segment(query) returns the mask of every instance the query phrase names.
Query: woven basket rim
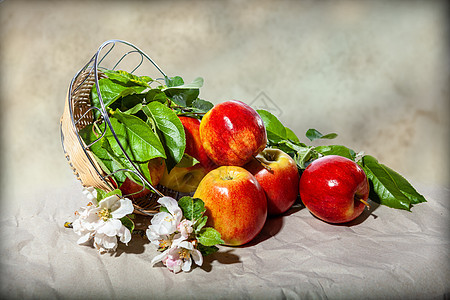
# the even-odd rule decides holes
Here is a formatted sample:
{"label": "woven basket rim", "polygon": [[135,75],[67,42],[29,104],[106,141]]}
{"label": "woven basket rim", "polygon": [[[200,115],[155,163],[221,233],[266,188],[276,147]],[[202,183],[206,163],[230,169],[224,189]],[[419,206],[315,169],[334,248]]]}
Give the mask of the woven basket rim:
{"label": "woven basket rim", "polygon": [[[78,131],[85,126],[93,122],[93,117],[86,113],[90,107],[90,100],[85,96],[90,94],[85,92],[91,89],[94,82],[92,78],[94,73],[90,70],[84,70],[74,77],[69,87],[65,103],[64,112],[60,121],[62,146],[67,160],[74,174],[84,187],[92,186],[108,192],[113,190],[115,185],[111,179],[110,174],[106,174],[102,169],[92,153],[90,152],[82,138],[79,136]],[[142,199],[132,200],[135,209],[135,213],[147,215],[152,215],[158,211],[158,203],[155,201],[160,197],[153,193],[150,198],[144,201]],[[75,116],[77,108],[81,110],[78,116]],[[101,72],[98,77],[105,77]],[[89,122],[84,119],[92,118]],[[79,94],[73,94],[79,90]]]}

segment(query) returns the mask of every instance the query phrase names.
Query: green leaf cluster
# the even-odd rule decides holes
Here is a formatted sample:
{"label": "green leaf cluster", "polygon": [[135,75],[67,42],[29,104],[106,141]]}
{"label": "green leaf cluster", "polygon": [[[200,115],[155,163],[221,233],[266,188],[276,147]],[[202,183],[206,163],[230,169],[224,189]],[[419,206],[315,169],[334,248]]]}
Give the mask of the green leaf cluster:
{"label": "green leaf cluster", "polygon": [[181,198],[178,202],[179,206],[183,212],[183,216],[188,220],[192,221],[193,225],[194,233],[199,244],[198,247],[199,251],[201,251],[203,255],[207,255],[215,252],[219,249],[215,246],[224,243],[219,232],[211,227],[205,227],[207,222],[207,218],[204,214],[206,210],[204,203],[201,199],[197,198],[193,198],[189,196],[186,196]]}
{"label": "green leaf cluster", "polygon": [[[81,136],[98,162],[106,174],[112,174],[113,178],[119,185],[124,182],[127,177],[142,185],[141,175],[151,184],[150,172],[148,168],[149,161],[155,158],[163,158],[169,171],[183,159],[186,145],[185,132],[178,115],[187,115],[199,118],[214,106],[211,102],[198,98],[199,90],[203,84],[203,78],[197,78],[191,83],[185,84],[181,77],[166,77],[162,83],[147,76],[139,76],[120,70],[103,70],[107,77],[99,80],[97,85],[93,86],[90,96],[91,104],[100,110],[94,110],[94,123],[87,126],[79,132]],[[104,109],[107,113],[109,121],[99,112]],[[140,175],[136,175],[135,165]],[[102,108],[100,96],[103,102]],[[128,172],[123,170],[132,170]]]}
{"label": "green leaf cluster", "polygon": [[[257,110],[265,125],[268,139],[268,147],[280,149],[293,157],[301,174],[304,169],[313,161],[323,156],[332,155],[337,155],[345,157],[358,163],[364,170],[368,178],[371,187],[370,198],[374,201],[392,208],[410,210],[413,205],[427,201],[424,197],[416,191],[408,181],[398,173],[386,166],[378,162],[373,156],[367,155],[359,156],[354,150],[342,145],[334,145],[312,146],[301,142],[290,129],[286,127],[273,115],[269,112],[264,110]],[[319,139],[333,139],[337,137],[336,133],[323,134],[315,129],[308,129],[305,135],[311,141]]]}

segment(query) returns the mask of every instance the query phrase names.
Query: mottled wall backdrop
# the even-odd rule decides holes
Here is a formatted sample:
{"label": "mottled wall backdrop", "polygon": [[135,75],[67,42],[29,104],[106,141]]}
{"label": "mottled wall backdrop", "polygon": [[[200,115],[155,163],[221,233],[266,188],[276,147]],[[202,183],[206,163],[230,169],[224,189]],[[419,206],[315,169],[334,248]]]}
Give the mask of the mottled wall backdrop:
{"label": "mottled wall backdrop", "polygon": [[7,0],[0,2],[1,64],[1,168],[2,196],[11,200],[26,192],[62,186],[75,180],[65,160],[60,143],[59,123],[69,82],[74,75],[91,57],[104,41],[115,38],[129,41],[145,51],[170,75],[180,75],[189,81],[200,75],[206,80],[200,96],[215,103],[230,99],[238,99],[258,107],[267,106],[302,139],[307,128],[315,128],[324,133],[335,132],[340,135],[334,142],[371,154],[416,183],[449,185],[449,53],[448,8],[445,1],[17,1]]}

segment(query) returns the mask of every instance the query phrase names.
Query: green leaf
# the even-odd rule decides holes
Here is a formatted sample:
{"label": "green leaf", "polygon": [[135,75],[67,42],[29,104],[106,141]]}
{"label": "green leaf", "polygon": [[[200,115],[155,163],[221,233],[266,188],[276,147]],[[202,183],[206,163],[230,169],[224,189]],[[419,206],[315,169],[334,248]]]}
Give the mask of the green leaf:
{"label": "green leaf", "polygon": [[278,143],[284,140],[288,140],[288,135],[287,131],[285,127],[274,115],[269,112],[265,110],[257,110],[257,112],[261,117],[264,123],[267,133],[267,135],[269,142],[274,143]]}
{"label": "green leaf", "polygon": [[276,145],[276,147],[283,151],[287,153],[294,151],[295,152],[301,151],[303,148],[307,147],[306,145],[302,143],[296,144],[288,140],[283,140]]}
{"label": "green leaf", "polygon": [[411,200],[403,192],[406,191],[411,192],[411,185],[405,180],[399,180],[398,174],[379,162],[373,157],[369,155],[366,155],[362,158],[361,165],[372,185],[373,190],[379,198],[380,204],[388,206],[393,208],[404,209],[409,211],[411,207]]}
{"label": "green leaf", "polygon": [[292,142],[296,144],[301,144],[300,140],[298,138],[294,132],[290,129],[286,127],[285,126],[286,131],[286,135],[287,139],[288,139]]}
{"label": "green leaf", "polygon": [[126,114],[134,115],[135,114],[141,110],[143,106],[142,103],[139,103],[137,104],[131,108],[123,112]]}
{"label": "green leaf", "polygon": [[[101,136],[101,132],[94,133],[93,126],[94,125],[90,124],[83,128],[79,133],[82,138],[87,145],[89,145],[95,141],[97,141],[92,145],[91,145],[89,149],[92,153],[94,157],[99,164],[103,171],[107,174],[111,173],[113,171],[112,160],[110,155],[107,151],[103,146],[104,140],[107,138],[103,138],[98,140]],[[104,125],[103,124],[98,127],[103,129]]]}
{"label": "green leaf", "polygon": [[127,216],[124,217],[120,219],[120,220],[125,227],[129,229],[131,233],[132,233],[135,227],[135,225],[133,221]]}
{"label": "green leaf", "polygon": [[398,173],[390,168],[382,164],[379,163],[372,157],[365,158],[368,156],[367,155],[363,157],[363,161],[367,166],[368,160],[372,164],[374,159],[389,175],[393,182],[395,182],[399,189],[402,194],[406,196],[409,200],[411,204],[417,204],[427,202],[423,195],[417,192],[415,188],[402,176]]}
{"label": "green leaf", "polygon": [[193,208],[193,220],[197,220],[197,219],[201,218],[206,210],[204,203],[201,199],[197,198],[193,198],[194,207]]}
{"label": "green leaf", "polygon": [[[111,122],[116,133],[118,135],[125,138],[128,143],[127,148],[133,155],[134,159],[141,162],[147,162],[151,159],[159,157],[166,158],[165,150],[158,137],[151,129],[150,126],[139,118],[132,115],[128,115],[117,110],[112,113]],[[117,122],[112,121],[116,119],[121,125]]]}
{"label": "green leaf", "polygon": [[197,239],[199,243],[205,246],[212,246],[220,244],[222,244],[225,242],[221,239],[221,235],[218,231],[211,227],[204,227],[197,236]]}
{"label": "green leaf", "polygon": [[153,119],[157,128],[161,134],[161,139],[166,155],[166,165],[169,172],[182,159],[186,145],[185,133],[183,125],[177,115],[169,108],[159,102],[154,101],[143,107],[143,109],[147,116]]}
{"label": "green leaf", "polygon": [[308,147],[303,147],[298,151],[297,152],[294,158],[295,162],[296,160],[297,166],[301,169],[305,169],[310,161],[311,161],[318,158],[318,154],[315,150],[314,152],[314,147],[310,146],[306,146]]}
{"label": "green leaf", "polygon": [[214,107],[214,104],[208,101],[197,98],[192,103],[192,109],[193,107],[196,111],[197,112],[202,112],[206,113],[207,112]]}
{"label": "green leaf", "polygon": [[189,220],[194,221],[202,217],[202,216],[205,211],[204,203],[201,199],[197,198],[193,198],[189,196],[183,196],[178,202],[179,207],[180,207],[183,212],[184,217]]}
{"label": "green leaf", "polygon": [[193,201],[192,197],[188,196],[185,196],[178,200],[178,204],[182,211],[185,218],[189,220],[193,220]]}
{"label": "green leaf", "polygon": [[119,157],[112,149],[107,139],[106,139],[102,141],[102,146],[105,151],[107,154],[108,158],[104,160],[101,161],[108,164],[109,169],[111,172],[115,172],[113,176],[115,181],[119,186],[125,181],[127,177],[125,173],[121,171],[118,170],[127,169],[133,169],[131,165],[125,157]]}
{"label": "green leaf", "polygon": [[97,198],[96,196],[97,202],[99,202],[108,196],[106,196],[107,194],[108,193],[102,190],[103,189],[96,188],[95,189],[97,192]]}
{"label": "green leaf", "polygon": [[198,89],[202,87],[204,82],[203,78],[199,77],[195,78],[192,82],[188,84],[184,84],[184,82],[182,78],[178,76],[174,76],[176,77],[168,78],[166,76],[166,82],[167,88],[163,88],[163,91],[171,89]]}
{"label": "green leaf", "polygon": [[104,198],[111,197],[109,196],[115,195],[122,196],[122,193],[120,189],[116,189],[114,190],[113,190],[109,192],[104,195]]}
{"label": "green leaf", "polygon": [[337,134],[335,133],[331,133],[324,135],[315,129],[309,129],[306,133],[306,137],[312,141],[316,140],[317,139],[333,139],[337,137]]}
{"label": "green leaf", "polygon": [[315,150],[323,155],[337,155],[342,156],[348,158],[354,161],[356,157],[356,153],[351,149],[341,145],[328,145],[326,146],[321,146],[315,147]]}
{"label": "green leaf", "polygon": [[199,95],[199,90],[201,86],[202,88],[203,83],[203,79],[199,77],[195,79],[192,83],[178,85],[182,82],[182,78],[180,81],[180,77],[174,77],[174,79],[166,79],[167,87],[162,89],[167,96],[169,98],[178,105],[184,107],[188,107],[192,106],[193,101],[197,99]]}
{"label": "green leaf", "polygon": [[165,80],[166,86],[169,87],[180,86],[184,84],[184,83],[183,79],[179,76],[171,77],[167,77],[166,75]]}
{"label": "green leaf", "polygon": [[[133,130],[137,130],[140,126],[147,132],[144,136],[147,141],[151,139],[156,147],[163,148],[157,136],[153,133],[148,125],[137,117],[116,111],[110,119],[112,126],[117,137],[125,152],[130,157],[131,163],[127,158],[109,128],[105,135],[105,139],[102,143],[102,147],[107,153],[107,159],[102,161],[108,166],[110,170],[115,172],[124,169],[135,171],[132,163],[134,163],[142,175],[151,183],[150,171],[148,167],[148,162],[152,159],[158,157],[164,157],[165,154],[159,150],[155,150],[147,144],[140,138],[133,134]],[[141,179],[132,172],[121,172],[114,174],[114,177],[120,184],[128,177],[136,183],[141,184]],[[141,125],[128,127],[117,119],[117,115],[122,120],[128,119],[125,123],[130,123],[129,119]],[[150,138],[145,136],[150,135]]]}
{"label": "green leaf", "polygon": [[193,101],[199,96],[199,90],[197,89],[170,89],[164,91],[167,97],[171,100],[176,104],[182,107],[187,107],[192,106]]}
{"label": "green leaf", "polygon": [[105,70],[104,72],[107,77],[112,81],[115,81],[125,86],[137,86],[150,87],[149,82],[153,81],[150,77],[146,76],[137,76],[135,75],[122,70]]}
{"label": "green leaf", "polygon": [[146,95],[140,94],[133,94],[121,98],[120,101],[116,101],[116,102],[108,107],[112,110],[120,109],[119,110],[123,112],[124,112],[133,108],[138,105],[143,103],[144,101],[144,96]]}
{"label": "green leaf", "polygon": [[[117,100],[122,97],[142,92],[146,88],[141,86],[134,86],[130,87],[128,86],[124,86],[123,83],[113,81],[108,78],[103,78],[98,81],[99,85],[100,93],[104,104],[106,108],[113,104]],[[95,83],[91,91],[91,101],[92,105],[96,107],[101,108],[99,97],[97,91],[96,85]],[[99,112],[94,109],[94,114],[96,118],[98,118]]]}
{"label": "green leaf", "polygon": [[151,89],[146,93],[145,98],[148,103],[153,101],[157,101],[163,103],[165,103],[167,99],[167,98],[166,94],[159,89]]}

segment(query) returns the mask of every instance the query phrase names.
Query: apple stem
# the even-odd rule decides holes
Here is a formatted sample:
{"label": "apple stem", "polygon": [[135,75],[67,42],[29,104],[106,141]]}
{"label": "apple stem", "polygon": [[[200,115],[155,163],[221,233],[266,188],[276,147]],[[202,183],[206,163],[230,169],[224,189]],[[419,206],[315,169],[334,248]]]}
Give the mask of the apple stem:
{"label": "apple stem", "polygon": [[269,171],[272,171],[271,167],[265,163],[255,156],[254,158],[266,169]]}
{"label": "apple stem", "polygon": [[370,206],[368,202],[364,200],[360,199],[358,200],[361,201],[369,210],[370,208]]}

